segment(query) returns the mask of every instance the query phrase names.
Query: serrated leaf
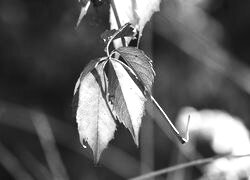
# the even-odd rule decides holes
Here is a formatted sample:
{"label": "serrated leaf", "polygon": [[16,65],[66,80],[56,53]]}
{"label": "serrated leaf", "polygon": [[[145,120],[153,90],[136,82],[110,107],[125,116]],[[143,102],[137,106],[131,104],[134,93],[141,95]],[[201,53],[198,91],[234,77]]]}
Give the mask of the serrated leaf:
{"label": "serrated leaf", "polygon": [[142,81],[143,85],[146,89],[147,91],[151,93],[151,91],[154,80],[155,73],[153,69],[152,60],[141,50],[137,48],[131,47],[121,47],[115,50],[118,52],[128,65],[134,72],[139,79],[139,81]]}
{"label": "serrated leaf", "polygon": [[141,121],[144,111],[144,107],[146,99],[139,88],[131,78],[120,62],[116,60],[112,59],[110,60],[111,64],[110,69],[109,68],[111,78],[109,78],[109,91],[114,110],[116,113],[120,122],[122,122],[126,128],[128,128],[133,137],[136,144],[138,145],[139,137],[139,130],[141,125]]}
{"label": "serrated leaf", "polygon": [[80,137],[82,143],[84,139],[88,143],[91,148],[93,152],[95,162],[98,162],[101,154],[108,144],[110,140],[114,137],[114,133],[116,129],[116,125],[108,105],[105,99],[106,97],[104,91],[104,80],[103,65],[107,62],[103,62],[95,66],[93,70],[85,75],[80,79],[79,96],[78,108],[77,110],[76,117],[78,125],[78,129]]}

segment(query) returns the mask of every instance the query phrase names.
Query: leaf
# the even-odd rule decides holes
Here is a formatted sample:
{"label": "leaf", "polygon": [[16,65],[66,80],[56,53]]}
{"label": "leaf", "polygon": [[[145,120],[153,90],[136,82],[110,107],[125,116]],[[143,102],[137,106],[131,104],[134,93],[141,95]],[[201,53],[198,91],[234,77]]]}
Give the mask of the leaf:
{"label": "leaf", "polygon": [[139,130],[141,125],[141,121],[144,111],[144,107],[146,99],[139,88],[131,78],[127,72],[119,61],[111,58],[110,62],[109,87],[109,91],[114,110],[117,115],[120,122],[123,123],[126,128],[128,128],[137,146],[138,145],[139,137]]}
{"label": "leaf", "polygon": [[100,58],[92,60],[89,62],[80,75],[80,77],[78,79],[74,89],[74,95],[77,93],[80,83],[81,82],[83,77],[85,77],[87,73],[91,72],[99,62],[105,60],[106,58],[104,57],[102,58]]}
{"label": "leaf", "polygon": [[101,39],[105,42],[103,43],[108,43],[108,42],[111,38],[117,31],[118,30],[113,29],[111,30],[105,30],[101,35]]}
{"label": "leaf", "polygon": [[83,74],[80,80],[79,95],[78,109],[77,110],[76,117],[78,125],[78,129],[80,137],[81,143],[83,140],[87,141],[93,152],[95,162],[98,162],[101,154],[108,144],[110,140],[114,137],[114,133],[116,129],[116,125],[106,100],[103,87],[104,87],[104,80],[103,65],[107,62],[102,62],[95,67],[92,71],[86,74]]}
{"label": "leaf", "polygon": [[118,52],[128,65],[134,72],[139,79],[143,84],[147,91],[151,93],[151,91],[154,80],[155,73],[153,69],[152,60],[141,50],[137,48],[131,47],[121,47],[115,50]]}
{"label": "leaf", "polygon": [[78,109],[79,93],[79,88],[83,77],[85,77],[87,73],[91,72],[95,67],[98,63],[106,59],[107,58],[99,58],[97,59],[91,60],[84,69],[80,75],[75,86],[74,91],[74,95],[72,103],[72,112],[75,116],[76,115],[77,107]]}
{"label": "leaf", "polygon": [[137,32],[135,28],[129,23],[127,23],[122,27],[118,29],[120,30],[111,29],[113,30],[106,30],[101,34],[101,38],[103,39],[105,43],[109,43],[108,42],[111,38],[112,40],[115,39],[123,37],[135,37]]}
{"label": "leaf", "polygon": [[[85,16],[90,5],[90,0],[89,0],[85,3],[87,4],[83,4],[85,5],[81,7],[81,11],[77,22],[77,27],[78,27],[83,17]],[[81,0],[78,1],[81,2]]]}
{"label": "leaf", "polygon": [[[118,15],[121,25],[122,26],[127,23],[130,23],[138,29],[141,34],[143,30],[143,29],[145,25],[150,19],[154,12],[159,11],[159,7],[161,0],[123,0],[117,1],[119,0],[114,0],[114,1]],[[110,29],[118,29],[118,25],[113,11],[111,7],[110,8]],[[121,43],[115,43],[115,47],[117,48],[121,46]],[[127,45],[131,38],[126,40]],[[118,40],[115,41],[118,42]]]}

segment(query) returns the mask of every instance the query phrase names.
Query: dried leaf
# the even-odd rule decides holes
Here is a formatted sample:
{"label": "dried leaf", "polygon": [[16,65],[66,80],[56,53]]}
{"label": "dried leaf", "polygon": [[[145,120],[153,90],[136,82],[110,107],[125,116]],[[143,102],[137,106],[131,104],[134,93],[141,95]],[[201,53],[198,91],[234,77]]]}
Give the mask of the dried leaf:
{"label": "dried leaf", "polygon": [[102,152],[107,146],[110,140],[114,137],[114,133],[116,129],[116,125],[106,100],[103,87],[104,87],[104,80],[103,65],[107,62],[102,62],[95,67],[92,71],[84,75],[80,78],[79,97],[78,107],[76,115],[80,137],[81,143],[85,139],[93,151],[94,157],[95,162],[98,162]]}
{"label": "dried leaf", "polygon": [[132,47],[121,47],[117,49],[116,50],[130,67],[131,67],[134,72],[139,79],[141,81],[148,92],[151,92],[152,87],[154,80],[155,73],[153,69],[152,62],[152,61],[142,50]]}
{"label": "dried leaf", "polygon": [[114,110],[118,117],[119,121],[123,123],[126,128],[128,128],[133,137],[136,144],[138,145],[139,134],[139,130],[141,125],[141,121],[144,111],[144,107],[146,99],[139,88],[131,78],[120,62],[116,60],[112,59],[110,60],[111,64],[109,71],[110,71],[109,82],[109,91],[111,98],[112,96],[111,101],[113,105]]}

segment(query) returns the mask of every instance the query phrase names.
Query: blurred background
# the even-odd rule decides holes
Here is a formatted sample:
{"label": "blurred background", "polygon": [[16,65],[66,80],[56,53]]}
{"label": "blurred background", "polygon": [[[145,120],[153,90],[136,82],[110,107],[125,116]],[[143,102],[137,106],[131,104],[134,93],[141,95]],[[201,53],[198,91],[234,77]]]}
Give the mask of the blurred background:
{"label": "blurred background", "polygon": [[[161,4],[161,11],[154,14],[150,22],[145,26],[140,47],[154,60],[154,66],[156,74],[153,91],[155,98],[174,122],[178,122],[178,127],[183,131],[182,123],[186,124],[187,116],[191,114],[190,144],[181,146],[173,136],[168,137],[166,131],[162,131],[153,119],[158,117],[157,112],[153,112],[153,118],[146,113],[143,122],[140,136],[141,144],[137,149],[127,129],[118,124],[118,130],[109,146],[104,152],[98,165],[94,165],[90,148],[83,149],[80,143],[75,118],[72,112],[72,97],[75,84],[82,70],[89,61],[94,58],[104,56],[104,44],[99,36],[104,30],[109,28],[109,5],[105,3],[98,7],[91,7],[77,29],[76,25],[80,10],[80,6],[77,0],[1,0],[0,5],[0,179],[7,180],[17,179],[22,180],[71,179],[76,180],[115,179],[127,179],[144,173],[200,158],[210,157],[214,155],[233,154],[231,155],[250,154],[248,131],[250,127],[250,63],[249,59],[250,55],[250,1],[210,0],[163,0]],[[172,173],[159,176],[154,179],[247,179],[250,165],[246,162],[240,169],[232,169],[234,162],[224,162],[219,164],[228,169],[219,170],[221,166],[219,165],[212,171],[212,167],[201,165]],[[218,139],[215,133],[220,134],[220,141],[213,143]],[[208,126],[199,126],[206,121]]]}

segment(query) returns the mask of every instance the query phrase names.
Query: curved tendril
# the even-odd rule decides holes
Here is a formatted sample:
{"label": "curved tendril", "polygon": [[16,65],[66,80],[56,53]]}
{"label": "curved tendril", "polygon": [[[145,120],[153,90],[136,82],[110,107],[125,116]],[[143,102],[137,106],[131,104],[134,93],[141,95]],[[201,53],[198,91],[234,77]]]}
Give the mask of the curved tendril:
{"label": "curved tendril", "polygon": [[[109,47],[111,42],[115,39],[118,34],[124,30],[124,28],[125,28],[130,24],[128,23],[127,23],[124,25],[115,32],[113,36],[110,37],[107,43],[105,50],[107,54],[108,57],[110,57]],[[124,45],[125,47],[125,44]]]}

